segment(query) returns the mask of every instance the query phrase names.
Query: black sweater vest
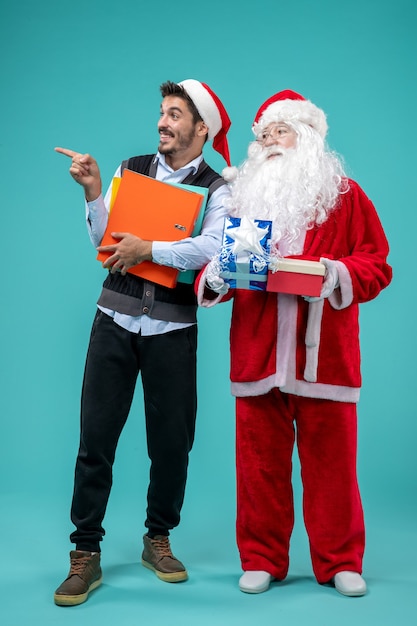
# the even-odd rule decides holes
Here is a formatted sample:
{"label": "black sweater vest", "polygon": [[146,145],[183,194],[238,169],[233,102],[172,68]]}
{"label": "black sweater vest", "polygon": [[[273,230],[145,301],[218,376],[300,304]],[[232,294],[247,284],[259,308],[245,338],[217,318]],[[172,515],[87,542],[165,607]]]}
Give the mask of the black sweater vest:
{"label": "black sweater vest", "polygon": [[[196,321],[196,315],[197,305],[193,285],[178,282],[176,287],[172,289],[150,282],[129,273],[123,276],[119,273],[112,274],[109,272],[97,303],[106,308],[125,314],[135,316],[146,314],[156,319],[167,321],[192,323]],[[217,189],[227,183],[203,160],[195,174],[188,175],[182,182],[191,185],[209,188],[209,197]],[[123,162],[120,170],[129,169],[139,173],[155,177],[157,168],[157,161],[154,155],[135,156]]]}

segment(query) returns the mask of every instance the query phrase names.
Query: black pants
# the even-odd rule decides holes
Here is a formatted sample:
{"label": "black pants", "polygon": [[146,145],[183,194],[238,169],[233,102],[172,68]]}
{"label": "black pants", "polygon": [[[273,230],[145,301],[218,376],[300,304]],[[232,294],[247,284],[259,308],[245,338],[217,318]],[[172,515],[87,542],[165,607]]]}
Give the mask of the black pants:
{"label": "black pants", "polygon": [[150,534],[169,534],[169,530],[178,525],[184,497],[189,454],[194,440],[196,409],[196,364],[197,326],[160,335],[145,337],[129,332],[115,324],[110,317],[98,311],[94,320],[86,362],[81,402],[81,422],[80,445],[76,465],[71,517],[76,529],[69,537],[78,549],[97,551],[104,534],[103,521],[112,484],[112,470],[118,440],[129,413],[139,372],[141,376],[144,394],[148,454],[151,461],[146,525]]}

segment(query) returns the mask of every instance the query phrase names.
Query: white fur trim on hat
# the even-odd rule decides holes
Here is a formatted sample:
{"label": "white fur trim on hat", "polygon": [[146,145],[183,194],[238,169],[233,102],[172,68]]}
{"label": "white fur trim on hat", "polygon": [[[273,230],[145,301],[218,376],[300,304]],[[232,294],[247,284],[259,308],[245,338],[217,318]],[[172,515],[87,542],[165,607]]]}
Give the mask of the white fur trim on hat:
{"label": "white fur trim on hat", "polygon": [[194,79],[187,79],[177,84],[182,86],[190,97],[208,128],[208,137],[211,141],[216,136],[222,127],[222,120],[217,106],[211,95],[203,85],[198,81]]}
{"label": "white fur trim on hat", "polygon": [[259,120],[253,127],[253,132],[257,135],[267,126],[272,123],[283,122],[300,121],[314,128],[320,134],[323,139],[326,135],[328,127],[325,113],[309,100],[301,100],[285,99],[273,103],[264,111]]}

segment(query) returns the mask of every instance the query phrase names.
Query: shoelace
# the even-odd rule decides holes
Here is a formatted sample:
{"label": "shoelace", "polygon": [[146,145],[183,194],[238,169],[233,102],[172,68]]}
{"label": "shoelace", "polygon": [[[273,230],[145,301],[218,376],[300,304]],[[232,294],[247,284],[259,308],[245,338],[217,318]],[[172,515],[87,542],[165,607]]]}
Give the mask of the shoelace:
{"label": "shoelace", "polygon": [[156,552],[157,551],[160,558],[166,557],[170,557],[173,558],[173,554],[172,554],[169,542],[167,538],[163,538],[165,539],[151,539],[151,543]]}
{"label": "shoelace", "polygon": [[79,575],[83,574],[88,564],[88,561],[92,558],[90,557],[80,557],[82,558],[72,559],[71,558],[71,562],[70,575],[75,575],[73,574]]}

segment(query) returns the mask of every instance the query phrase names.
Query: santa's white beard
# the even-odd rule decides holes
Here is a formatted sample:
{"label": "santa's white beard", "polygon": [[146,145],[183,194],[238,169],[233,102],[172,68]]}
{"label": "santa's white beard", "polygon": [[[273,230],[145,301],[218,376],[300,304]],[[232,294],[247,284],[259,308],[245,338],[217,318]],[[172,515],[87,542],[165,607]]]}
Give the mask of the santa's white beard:
{"label": "santa's white beard", "polygon": [[271,249],[280,254],[300,254],[301,236],[316,223],[324,222],[329,211],[334,206],[339,190],[341,166],[333,156],[326,158],[327,153],[322,152],[319,159],[315,151],[292,149],[286,150],[278,146],[263,147],[255,141],[249,147],[247,160],[239,169],[237,178],[231,185],[231,196],[227,203],[231,216],[270,220],[273,222]]}

